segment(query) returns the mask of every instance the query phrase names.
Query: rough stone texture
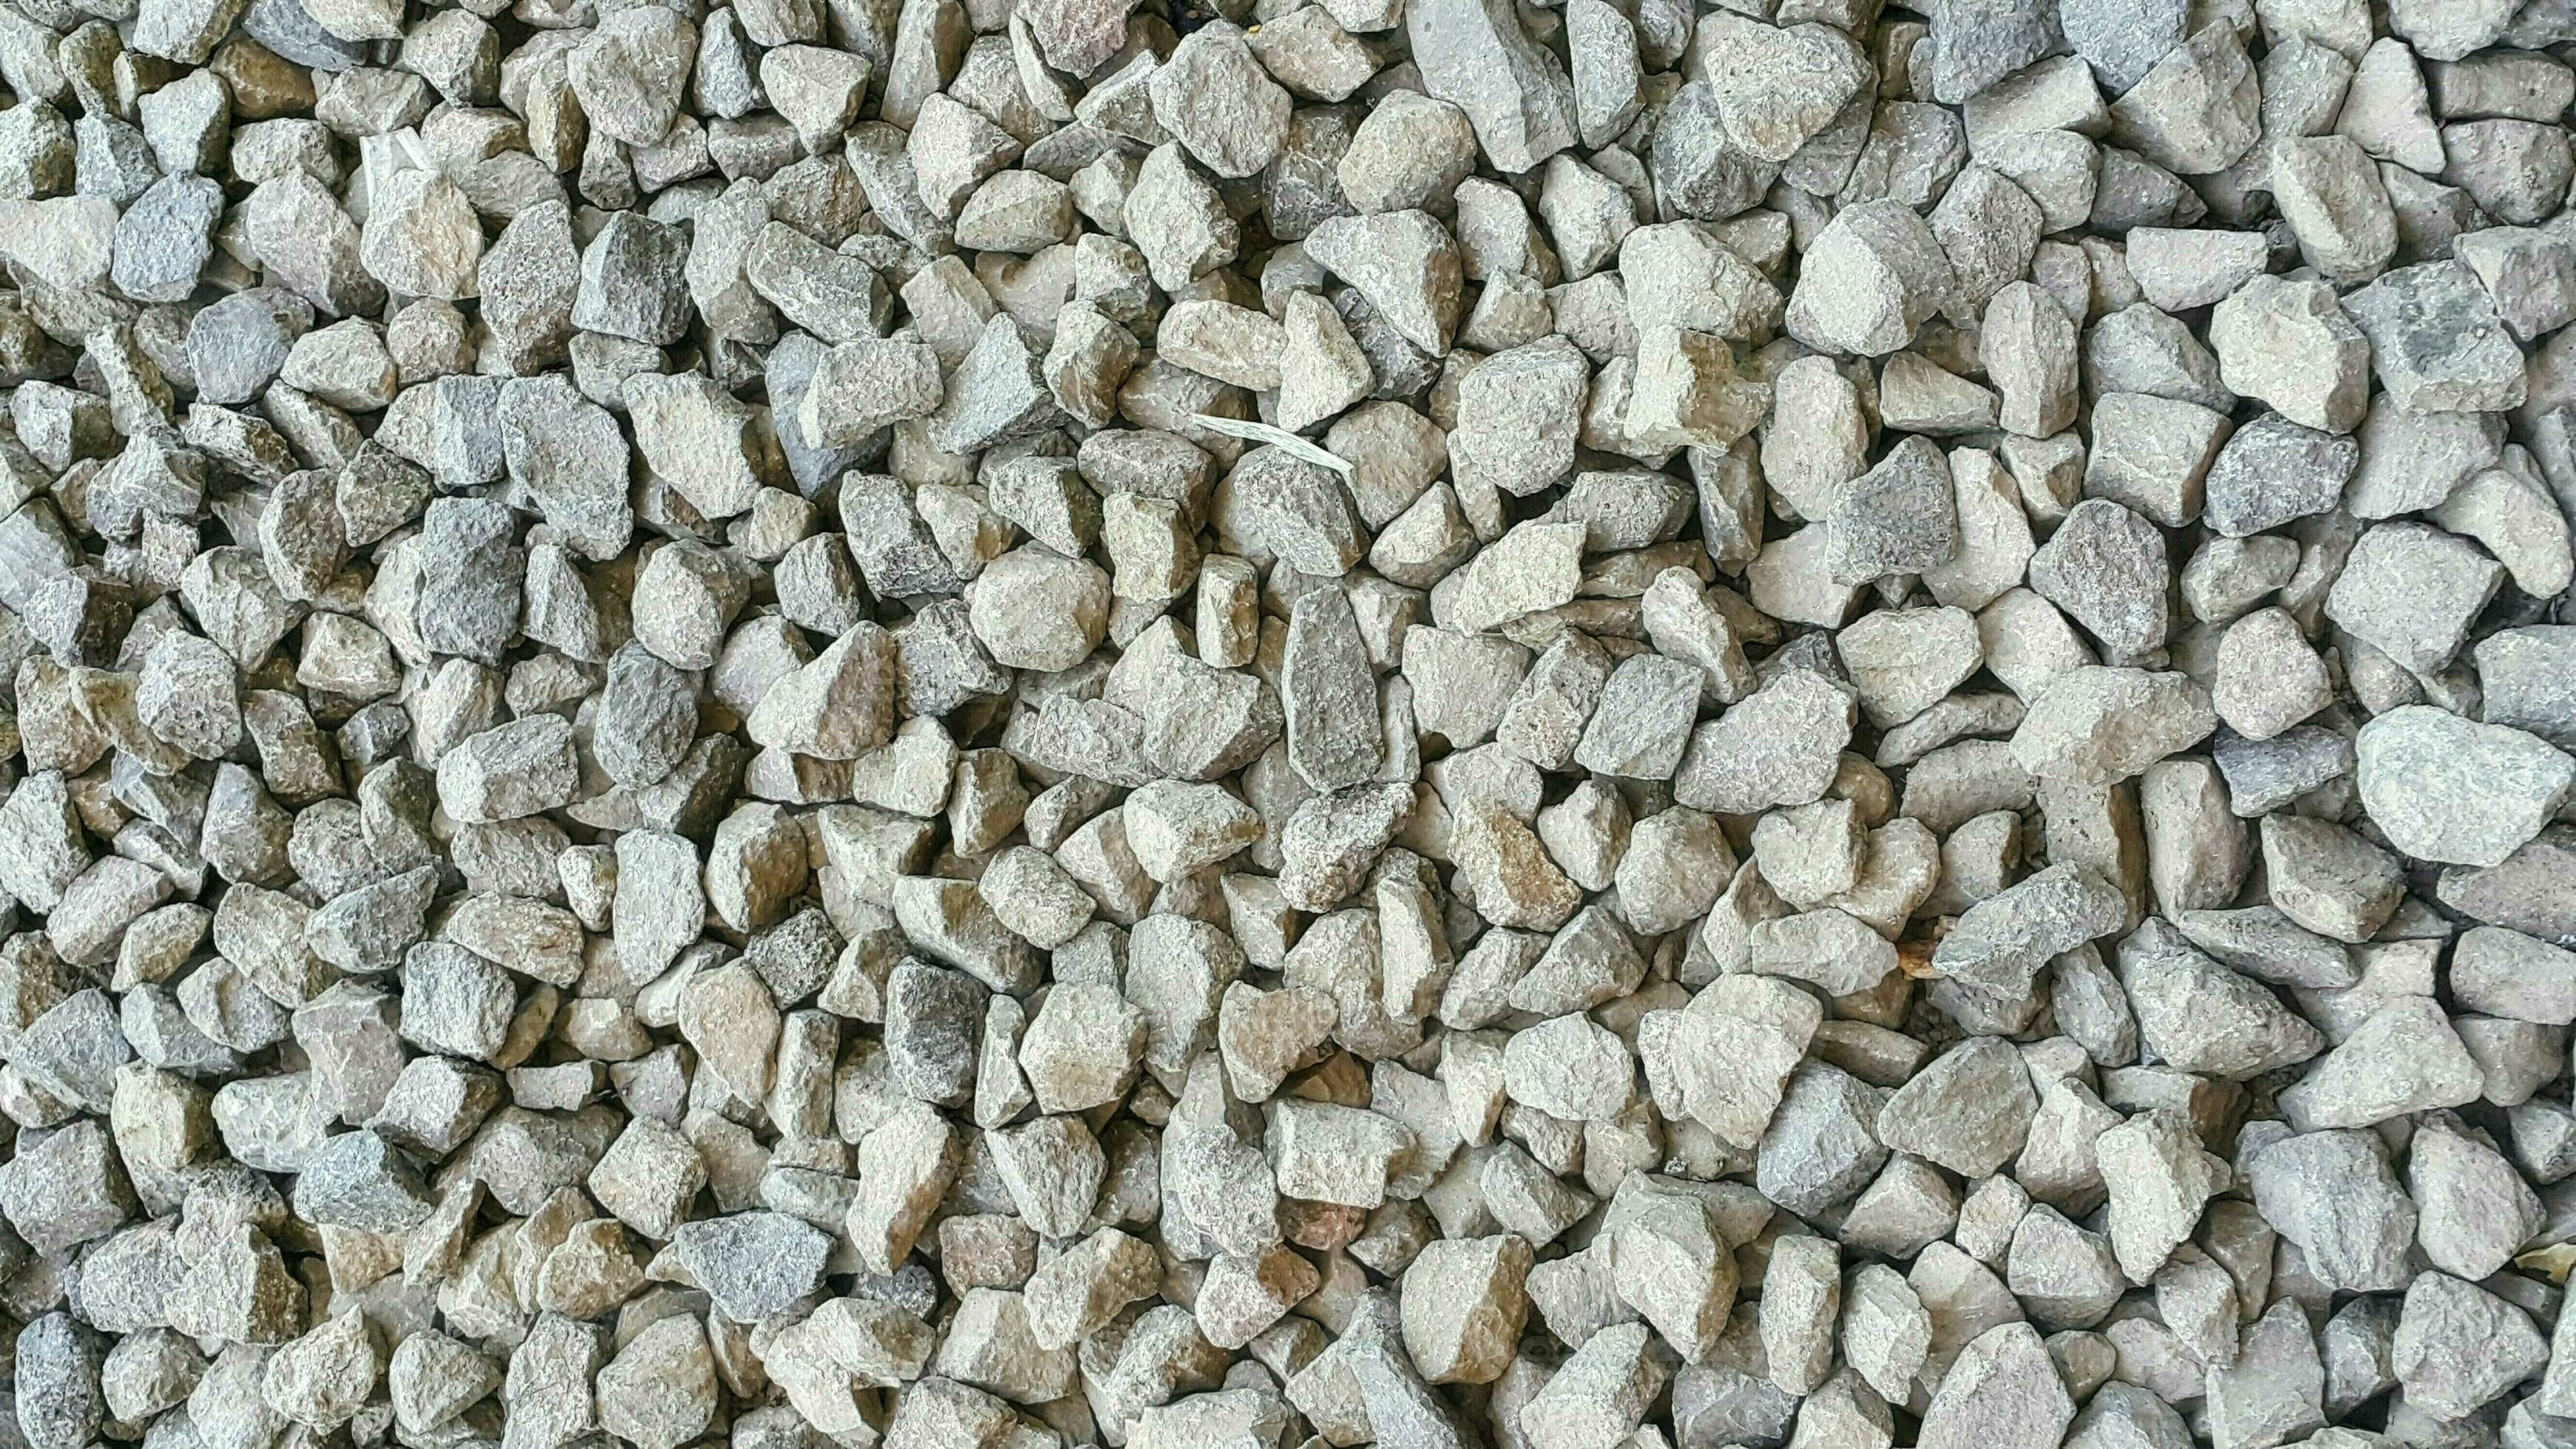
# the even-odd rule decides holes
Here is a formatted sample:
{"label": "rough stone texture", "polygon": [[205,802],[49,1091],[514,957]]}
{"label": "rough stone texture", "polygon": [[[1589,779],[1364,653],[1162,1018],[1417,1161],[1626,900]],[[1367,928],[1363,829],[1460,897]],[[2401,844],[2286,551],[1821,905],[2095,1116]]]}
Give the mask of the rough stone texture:
{"label": "rough stone texture", "polygon": [[866,1449],[1895,1449],[2553,1449],[2576,1419],[2576,1316],[2562,1311],[2576,991],[2576,296],[2567,0],[1342,1],[1178,7],[1086,0],[668,5],[340,0],[26,0],[0,27],[0,1322],[12,1427],[30,1449],[586,1449]]}

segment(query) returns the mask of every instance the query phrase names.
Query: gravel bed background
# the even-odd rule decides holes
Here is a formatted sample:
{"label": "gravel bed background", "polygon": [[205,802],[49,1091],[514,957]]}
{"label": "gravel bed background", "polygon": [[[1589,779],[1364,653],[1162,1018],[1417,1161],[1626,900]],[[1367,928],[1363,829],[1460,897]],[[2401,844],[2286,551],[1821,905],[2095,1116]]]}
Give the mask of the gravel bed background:
{"label": "gravel bed background", "polygon": [[0,1346],[0,1449],[1339,1449],[2576,1449],[2576,1116],[2567,1095],[2576,995],[2576,222],[2572,0],[1576,0],[1224,0],[1176,11],[1098,0],[0,0]]}

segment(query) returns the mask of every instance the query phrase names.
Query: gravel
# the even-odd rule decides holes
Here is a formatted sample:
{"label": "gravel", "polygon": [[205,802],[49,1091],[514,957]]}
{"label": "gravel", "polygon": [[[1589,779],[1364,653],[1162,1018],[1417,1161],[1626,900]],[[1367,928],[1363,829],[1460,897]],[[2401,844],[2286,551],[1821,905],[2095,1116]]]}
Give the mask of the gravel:
{"label": "gravel", "polygon": [[1120,1],[506,0],[0,0],[0,1332],[6,1424],[27,1449],[685,1449],[1469,1449],[2548,1449],[2576,1441],[2576,1105],[2576,348],[2576,13],[2562,0],[1927,0],[1563,0]]}

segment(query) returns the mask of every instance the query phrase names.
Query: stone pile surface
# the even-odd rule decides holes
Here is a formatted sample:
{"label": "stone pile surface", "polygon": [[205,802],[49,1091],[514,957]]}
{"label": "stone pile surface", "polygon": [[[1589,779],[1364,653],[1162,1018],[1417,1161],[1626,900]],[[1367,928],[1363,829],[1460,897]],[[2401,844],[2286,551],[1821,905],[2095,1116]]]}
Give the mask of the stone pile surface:
{"label": "stone pile surface", "polygon": [[1895,1449],[2576,1449],[2576,1112],[2568,1097],[2576,992],[2576,148],[2576,0],[1226,0],[1187,12],[1102,0],[0,0],[0,1449]]}

